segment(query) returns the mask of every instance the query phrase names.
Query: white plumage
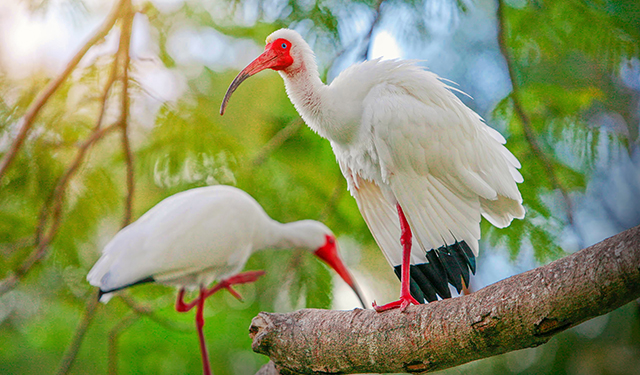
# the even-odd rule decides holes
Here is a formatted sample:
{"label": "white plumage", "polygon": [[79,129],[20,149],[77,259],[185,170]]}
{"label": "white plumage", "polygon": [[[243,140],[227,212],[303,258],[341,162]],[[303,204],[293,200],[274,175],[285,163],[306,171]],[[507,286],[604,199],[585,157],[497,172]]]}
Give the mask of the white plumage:
{"label": "white plumage", "polygon": [[261,249],[300,248],[315,251],[326,245],[328,237],[333,242],[334,235],[323,223],[307,220],[284,224],[272,220],[249,194],[235,187],[219,185],[192,189],[166,198],[143,215],[136,221],[120,231],[105,247],[101,257],[86,277],[92,285],[99,287],[104,294],[101,301],[107,302],[112,292],[148,279],[161,283],[194,289],[231,276],[240,272],[251,254]]}
{"label": "white plumage", "polygon": [[[231,94],[245,78],[266,68],[277,70],[283,78],[289,98],[309,127],[330,142],[349,189],[375,239],[392,266],[396,267],[402,263],[401,229],[399,215],[404,215],[414,236],[410,264],[433,264],[435,258],[429,259],[427,252],[440,249],[439,257],[458,243],[465,243],[473,254],[465,255],[462,248],[457,264],[478,254],[481,215],[497,227],[506,227],[515,218],[523,218],[525,213],[517,184],[523,181],[518,160],[503,146],[505,139],[496,131],[485,124],[480,116],[463,104],[437,75],[418,66],[412,61],[369,61],[354,65],[344,71],[329,85],[322,83],[319,77],[313,52],[299,34],[283,28],[269,35],[264,53],[240,73],[229,89],[222,106],[223,111]],[[459,286],[461,275],[454,273],[449,276],[449,283]],[[475,260],[471,259],[460,267],[468,275],[467,265],[475,271]],[[445,264],[446,273],[451,268]]]}
{"label": "white plumage", "polygon": [[[311,251],[330,266],[350,285],[364,306],[364,302],[354,281],[339,256],[334,234],[323,224],[312,219],[283,224],[271,219],[251,196],[239,189],[228,186],[210,186],[188,190],[169,197],[159,203],[133,223],[120,231],[106,246],[100,258],[89,272],[87,279],[91,284],[100,288],[101,301],[107,302],[115,291],[137,284],[153,281],[181,287],[175,307],[178,312],[186,312],[197,306],[196,322],[203,362],[203,374],[210,375],[211,371],[203,331],[204,322],[203,313],[205,299],[217,291],[224,288],[241,298],[230,286],[256,281],[264,271],[251,271],[239,274],[252,253],[264,249],[299,248]],[[199,298],[189,303],[184,303],[185,288],[199,288]],[[216,279],[220,281],[209,290],[205,287]]]}

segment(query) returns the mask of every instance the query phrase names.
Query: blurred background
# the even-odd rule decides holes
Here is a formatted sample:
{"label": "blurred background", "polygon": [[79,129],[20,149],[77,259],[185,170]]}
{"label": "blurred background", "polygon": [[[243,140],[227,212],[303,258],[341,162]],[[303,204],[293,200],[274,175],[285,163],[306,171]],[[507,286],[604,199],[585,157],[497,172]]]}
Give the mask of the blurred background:
{"label": "blurred background", "polygon": [[[507,147],[520,159],[525,182],[520,186],[528,216],[499,231],[484,221],[478,272],[470,283],[471,291],[571,253],[640,223],[640,153],[638,147],[640,108],[640,2],[634,0],[554,1],[502,0],[367,0],[363,1],[301,0],[154,0],[7,0],[0,2],[0,264],[0,374],[199,374],[202,370],[192,313],[178,315],[173,308],[175,289],[153,285],[135,287],[105,305],[95,303],[96,291],[84,279],[103,247],[118,230],[167,196],[194,187],[216,184],[232,184],[252,194],[272,217],[282,222],[310,218],[323,221],[337,234],[341,253],[369,300],[381,303],[396,299],[399,283],[374,242],[348,191],[328,142],[305,127],[287,98],[281,78],[271,70],[245,82],[234,96],[224,117],[217,114],[224,92],[236,73],[262,51],[266,35],[281,27],[295,28],[315,50],[323,79],[330,81],[351,64],[371,58],[418,59],[423,66],[456,84],[473,98],[458,96],[507,138]],[[266,269],[267,275],[254,284],[237,287],[246,300],[242,304],[224,291],[207,300],[205,332],[215,374],[254,374],[268,359],[251,351],[248,326],[259,311],[285,312],[306,307],[350,309],[359,305],[349,288],[306,252],[297,250],[253,255],[246,269]],[[640,306],[635,302],[564,332],[542,346],[474,362],[440,373],[509,374],[640,374]],[[79,62],[73,57],[85,46],[90,48]]]}

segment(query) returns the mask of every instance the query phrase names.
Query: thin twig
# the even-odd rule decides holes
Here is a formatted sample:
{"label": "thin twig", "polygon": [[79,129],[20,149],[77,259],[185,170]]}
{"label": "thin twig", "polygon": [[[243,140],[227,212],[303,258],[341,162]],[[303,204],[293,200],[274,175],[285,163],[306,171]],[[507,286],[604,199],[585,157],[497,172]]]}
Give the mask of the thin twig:
{"label": "thin twig", "polygon": [[120,48],[123,70],[121,78],[122,86],[120,123],[122,130],[122,144],[127,170],[126,176],[127,192],[125,203],[125,212],[123,222],[123,226],[127,225],[131,222],[133,201],[135,187],[134,178],[133,152],[132,152],[128,134],[129,128],[129,109],[130,105],[129,90],[129,80],[130,58],[129,52],[133,19],[135,14],[132,10],[132,6],[130,0],[125,3],[128,10],[123,17],[120,44]]}
{"label": "thin twig", "polygon": [[131,296],[125,293],[121,293],[119,296],[126,305],[133,311],[140,315],[147,317],[161,326],[169,330],[180,333],[192,333],[193,329],[189,326],[182,325],[178,324],[171,320],[165,318],[156,314],[152,308],[138,304]]}
{"label": "thin twig", "polygon": [[[134,14],[130,0],[125,0],[122,20],[120,40],[120,44],[117,52],[104,90],[102,94],[100,111],[94,127],[94,133],[100,132],[101,125],[103,120],[109,94],[117,76],[118,65],[118,61],[123,55],[123,71],[121,79],[123,84],[123,89],[121,94],[122,100],[122,114],[120,120],[114,126],[121,127],[124,135],[123,137],[127,142],[126,149],[128,149],[128,139],[126,135],[126,127],[128,111],[128,77],[129,55],[129,48],[131,36],[131,25]],[[87,327],[81,325],[76,331],[76,338],[63,358],[60,367],[65,372],[59,372],[60,375],[65,374],[73,362],[75,358]],[[112,347],[112,338],[110,334],[109,349],[109,369],[110,373],[113,371],[117,372],[117,347]],[[129,223],[131,215],[131,199],[127,199],[123,228]],[[58,224],[60,218],[61,204],[54,212],[54,218]],[[93,306],[94,311],[98,301],[95,295],[89,306]],[[61,189],[58,196],[63,197],[65,192]],[[116,359],[112,362],[112,356]],[[130,195],[132,195],[132,190],[130,189]]]}
{"label": "thin twig", "polygon": [[118,371],[118,342],[121,334],[139,319],[140,315],[134,312],[131,312],[123,318],[110,330],[108,338],[108,375],[117,375]]}
{"label": "thin twig", "polygon": [[250,165],[255,168],[263,164],[265,160],[287,140],[297,133],[301,128],[303,123],[302,118],[298,117],[291,122],[272,137],[255,155]]}
{"label": "thin twig", "polygon": [[[117,123],[95,131],[81,144],[75,158],[58,182],[54,196],[52,222],[46,235],[41,237],[37,243],[36,248],[24,262],[11,274],[0,282],[0,296],[13,289],[24,275],[37,263],[45,256],[49,245],[56,235],[61,222],[62,210],[63,204],[65,199],[64,194],[67,184],[76,172],[82,161],[86,153],[93,144],[111,131],[118,128],[119,124]],[[43,228],[38,231],[44,231],[44,224],[42,223]]]}
{"label": "thin twig", "polygon": [[505,22],[504,5],[502,0],[498,0],[497,14],[498,24],[498,42],[500,50],[505,59],[507,66],[509,75],[512,85],[512,93],[511,97],[515,113],[519,120],[522,126],[524,137],[532,151],[543,164],[545,172],[554,189],[559,190],[565,203],[566,213],[568,222],[580,239],[580,248],[583,248],[582,239],[576,227],[573,212],[573,204],[568,192],[558,178],[552,162],[540,145],[534,132],[531,120],[523,108],[520,98],[520,87],[515,70],[515,64],[513,59],[507,46],[507,40]]}
{"label": "thin twig", "polygon": [[340,175],[337,182],[335,187],[328,200],[325,206],[319,215],[317,220],[323,222],[335,208],[338,202],[346,190],[344,186],[344,182],[345,180],[342,175]]}
{"label": "thin twig", "polygon": [[33,239],[31,235],[18,239],[12,242],[0,244],[0,252],[3,256],[7,257],[15,252],[24,248],[28,246],[33,243]]}
{"label": "thin twig", "polygon": [[106,36],[113,27],[120,14],[120,6],[126,0],[120,0],[112,9],[106,19],[89,40],[80,49],[67,65],[64,71],[55,79],[49,82],[46,87],[42,90],[29,107],[26,112],[22,120],[22,124],[16,138],[0,163],[0,182],[24,142],[33,124],[35,119],[42,108],[47,102],[54,92],[59,88],[62,83],[71,73],[84,56],[88,50]]}
{"label": "thin twig", "polygon": [[[369,53],[371,42],[371,37],[375,27],[376,27],[379,22],[381,11],[380,13],[381,6],[384,0],[378,0],[376,5],[374,18],[367,33],[363,39],[364,42],[366,40],[367,44],[365,49],[361,55],[361,60],[366,60]],[[358,43],[359,39],[358,36],[347,45],[338,52],[335,55],[330,61],[328,65],[327,71],[331,70],[335,64],[335,63],[344,53],[352,48],[354,44]]]}
{"label": "thin twig", "polygon": [[384,0],[378,0],[375,11],[375,15],[373,20],[368,31],[363,40],[366,43],[365,48],[361,56],[361,60],[366,60],[369,54],[371,46],[371,39],[373,32],[375,28],[378,24],[381,18],[381,7]]}
{"label": "thin twig", "polygon": [[86,307],[85,313],[77,328],[71,341],[65,352],[65,353],[59,364],[58,368],[55,374],[58,375],[62,375],[67,374],[75,359],[79,350],[85,334],[95,314],[98,303],[97,294],[90,294]]}
{"label": "thin twig", "polygon": [[[51,203],[58,200],[56,197],[65,192],[68,183],[71,175],[67,172],[59,181],[48,200],[44,204],[39,216],[39,225],[36,227],[35,242],[38,245],[41,241],[41,236],[45,229],[49,215]],[[93,128],[93,133],[98,132],[102,125],[103,118],[106,111],[107,103],[109,95],[115,81],[117,75],[118,59],[114,58],[109,76],[101,95],[100,102],[99,113]],[[77,158],[79,157],[84,158],[84,152],[81,144],[80,148],[82,155],[78,154]],[[75,171],[70,172],[74,173]]]}

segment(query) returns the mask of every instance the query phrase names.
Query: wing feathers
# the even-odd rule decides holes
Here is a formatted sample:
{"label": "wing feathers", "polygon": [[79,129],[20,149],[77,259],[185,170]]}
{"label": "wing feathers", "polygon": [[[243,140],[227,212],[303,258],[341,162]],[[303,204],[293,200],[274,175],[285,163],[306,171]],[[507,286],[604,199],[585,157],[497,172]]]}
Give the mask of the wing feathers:
{"label": "wing feathers", "polygon": [[355,176],[354,187],[351,192],[357,202],[359,209],[375,240],[385,256],[388,262],[393,266],[401,264],[402,252],[400,241],[399,242],[401,232],[396,210],[384,197],[379,187],[371,182]]}
{"label": "wing feathers", "polygon": [[[486,125],[478,115],[466,106],[432,73],[424,71],[412,64],[379,62],[385,68],[381,82],[370,89],[364,101],[359,143],[353,148],[349,145],[341,145],[349,155],[345,160],[336,152],[345,176],[362,177],[359,189],[353,189],[352,193],[375,239],[393,266],[400,264],[402,251],[399,241],[400,230],[395,205],[401,206],[413,232],[414,243],[420,244],[412,248],[412,284],[417,284],[416,293],[428,300],[438,295],[449,297],[448,282],[460,290],[469,280],[469,271],[475,272],[481,216],[486,217],[494,226],[505,227],[514,219],[523,217],[522,197],[516,185],[524,180],[518,170],[521,166],[516,157],[503,146],[506,141],[500,133]],[[352,162],[357,152],[366,153],[374,163],[359,164]],[[376,183],[383,185],[384,195]],[[366,146],[366,151],[356,148]]]}

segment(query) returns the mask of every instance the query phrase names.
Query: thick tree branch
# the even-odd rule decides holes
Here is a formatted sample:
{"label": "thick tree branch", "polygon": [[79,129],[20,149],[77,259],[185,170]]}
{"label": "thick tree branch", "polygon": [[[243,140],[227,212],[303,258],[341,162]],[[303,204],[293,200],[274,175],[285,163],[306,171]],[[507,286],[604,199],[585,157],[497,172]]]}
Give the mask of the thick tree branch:
{"label": "thick tree branch", "polygon": [[88,50],[106,36],[114,25],[120,14],[120,9],[124,0],[122,0],[115,4],[110,14],[89,40],[84,44],[76,54],[69,62],[62,73],[56,78],[48,83],[46,87],[42,90],[29,107],[24,115],[20,129],[15,139],[10,148],[0,162],[0,182],[25,140],[30,129],[36,117],[51,96],[71,73],[84,56]]}
{"label": "thick tree branch", "polygon": [[257,373],[254,375],[280,375],[280,373],[273,362],[269,361],[268,363],[261,367]]}
{"label": "thick tree branch", "polygon": [[325,374],[330,373],[359,373],[418,372],[440,370],[475,360],[545,343],[554,335],[589,319],[604,314],[640,297],[640,225],[576,253],[539,268],[506,279],[468,295],[419,306],[410,306],[404,313],[397,310],[381,313],[372,310],[334,311],[308,309],[286,314],[260,313],[253,321],[250,329],[254,351],[269,356],[281,373]]}

